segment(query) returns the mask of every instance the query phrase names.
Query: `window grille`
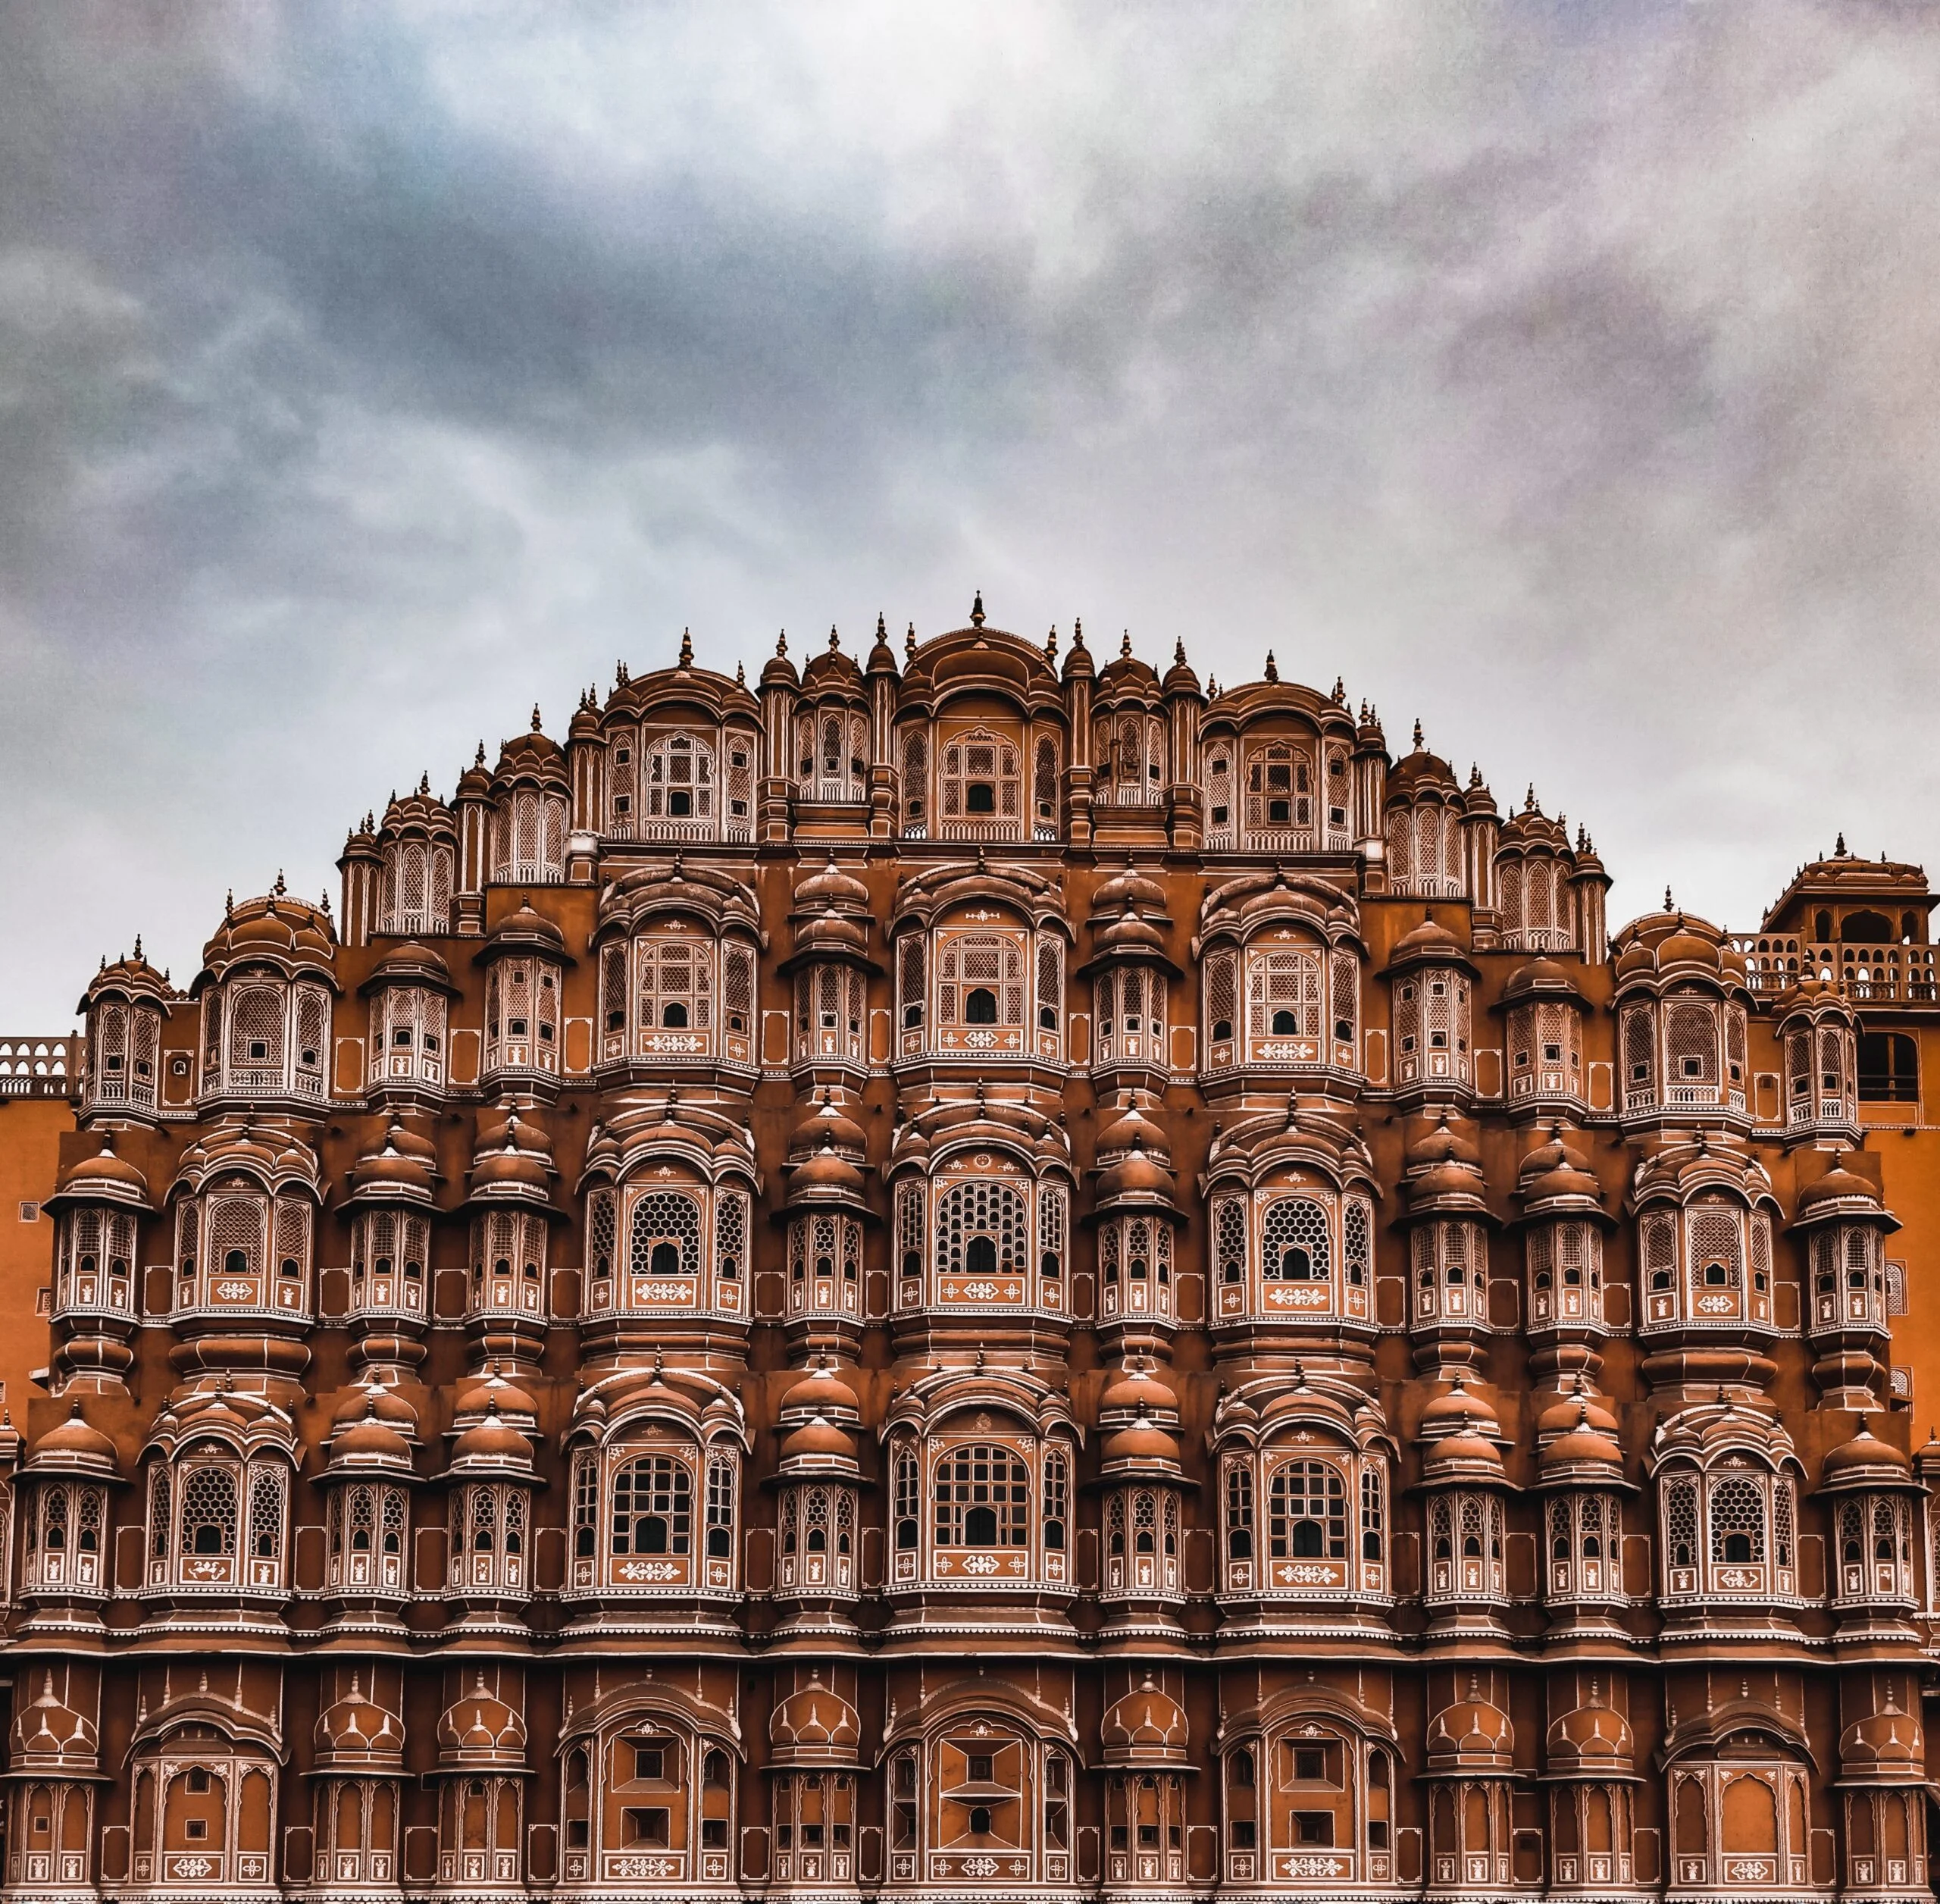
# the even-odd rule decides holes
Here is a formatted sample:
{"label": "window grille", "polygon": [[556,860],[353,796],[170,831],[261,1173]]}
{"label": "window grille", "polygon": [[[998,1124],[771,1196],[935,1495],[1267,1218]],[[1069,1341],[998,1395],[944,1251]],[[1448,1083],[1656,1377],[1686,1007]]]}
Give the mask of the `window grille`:
{"label": "window grille", "polygon": [[1219,1199],[1213,1210],[1213,1227],[1217,1276],[1222,1285],[1242,1284],[1245,1279],[1247,1254],[1246,1209],[1244,1199],[1235,1195]]}
{"label": "window grille", "polygon": [[938,1201],[935,1266],[940,1276],[956,1276],[965,1274],[1022,1274],[1027,1266],[1025,1201],[1018,1191],[1007,1185],[980,1179],[951,1185]]}
{"label": "window grille", "polygon": [[1667,1480],[1663,1487],[1664,1549],[1667,1564],[1675,1570],[1695,1567],[1698,1555],[1698,1522],[1697,1483],[1694,1478],[1679,1477]]}
{"label": "window grille", "polygon": [[640,1457],[622,1465],[614,1474],[609,1551],[615,1556],[659,1555],[686,1555],[691,1551],[693,1477],[685,1462],[664,1454]]}
{"label": "window grille", "polygon": [[752,1029],[755,979],[753,952],[748,947],[738,944],[730,944],[724,950],[723,962],[722,1004],[728,1030],[743,1034]]}
{"label": "window grille", "polygon": [[1213,850],[1231,850],[1236,835],[1236,816],[1238,792],[1230,743],[1222,741],[1207,748],[1205,761],[1204,797],[1208,849]]}
{"label": "window grille", "polygon": [[261,1561],[280,1562],[282,1552],[284,1519],[283,1477],[279,1470],[272,1469],[258,1472],[252,1482],[250,1495],[250,1539],[252,1558]]}
{"label": "window grille", "polygon": [[1231,1561],[1250,1561],[1253,1552],[1253,1476],[1250,1465],[1243,1459],[1230,1460],[1225,1469],[1225,1502],[1228,1559]]}
{"label": "window grille", "polygon": [[745,1192],[728,1187],[715,1194],[715,1252],[718,1274],[728,1281],[744,1279],[746,1273],[749,1201]]}
{"label": "window grille", "polygon": [[1328,1213],[1322,1206],[1308,1198],[1280,1198],[1268,1206],[1264,1218],[1263,1276],[1269,1281],[1325,1282],[1331,1279],[1331,1254]]}
{"label": "window grille", "polygon": [[281,1066],[283,1060],[284,1000],[280,988],[264,985],[239,986],[234,995],[230,1007],[230,1065],[233,1070],[255,1071]]}
{"label": "window grille", "polygon": [[1038,1191],[1040,1270],[1047,1279],[1055,1279],[1061,1275],[1066,1252],[1066,1201],[1065,1192],[1057,1185],[1045,1185]]}
{"label": "window grille", "polygon": [[[215,1200],[210,1210],[207,1265],[211,1273],[258,1275],[261,1272],[264,1223],[268,1212],[267,1199],[230,1196]],[[242,1260],[239,1270],[232,1268],[232,1259],[239,1255]]]}
{"label": "window grille", "polygon": [[1269,1493],[1269,1555],[1275,1561],[1292,1558],[1345,1558],[1347,1531],[1344,1478],[1340,1468],[1331,1463],[1310,1459],[1280,1464],[1272,1472]]}
{"label": "window grille", "polygon": [[1384,1561],[1385,1518],[1383,1498],[1383,1474],[1378,1463],[1371,1458],[1364,1460],[1360,1479],[1360,1526],[1363,1562],[1378,1566]]}
{"label": "window grille", "polygon": [[1228,1045],[1234,1035],[1234,1027],[1238,1017],[1237,959],[1231,950],[1212,954],[1205,962],[1207,1035],[1214,1050]]}
{"label": "window grille", "polygon": [[896,1203],[897,1245],[900,1275],[906,1280],[921,1277],[925,1251],[925,1188],[920,1182],[909,1182],[899,1187]]}
{"label": "window grille", "polygon": [[1716,1022],[1712,1008],[1707,1004],[1672,1002],[1666,1011],[1666,1054],[1671,1085],[1692,1083],[1715,1085],[1718,1080],[1718,1041]]}
{"label": "window grille", "polygon": [[898,1450],[894,1464],[894,1544],[898,1552],[914,1552],[918,1546],[920,1502],[918,1464],[914,1452],[906,1447]]}
{"label": "window grille", "polygon": [[1062,1552],[1066,1545],[1069,1483],[1069,1467],[1064,1451],[1053,1446],[1047,1450],[1044,1458],[1043,1522],[1044,1547],[1047,1552]]}
{"label": "window grille", "polygon": [[707,1553],[711,1558],[728,1558],[732,1557],[736,1501],[737,1471],[731,1458],[717,1453],[709,1458],[707,1471]]}
{"label": "window grille", "polygon": [[925,731],[918,727],[906,730],[902,740],[901,793],[904,812],[904,836],[918,838],[927,838],[928,791],[928,746]]}
{"label": "window grille", "polygon": [[1498,862],[1497,875],[1499,910],[1504,935],[1519,939],[1528,925],[1524,903],[1523,864],[1519,855],[1507,855]]}
{"label": "window grille", "polygon": [[637,734],[631,730],[617,730],[611,734],[607,777],[608,831],[614,838],[631,838],[636,816]]}
{"label": "window grille", "polygon": [[925,1013],[925,944],[923,934],[916,932],[905,936],[900,947],[898,961],[900,1023],[906,1030],[917,1031],[923,1026]]}
{"label": "window grille", "polygon": [[634,1204],[630,1226],[630,1270],[634,1276],[698,1275],[699,1267],[699,1215],[698,1203],[692,1195],[675,1192],[651,1192],[640,1195]]}
{"label": "window grille", "polygon": [[1247,961],[1249,1037],[1254,1040],[1288,1037],[1317,1041],[1321,1034],[1320,963],[1313,953],[1276,950],[1249,953]]}
{"label": "window grille", "polygon": [[1034,803],[1038,838],[1055,837],[1059,805],[1058,752],[1056,744],[1049,736],[1040,736],[1036,743],[1034,772]]}
{"label": "window grille", "polygon": [[1747,1477],[1732,1476],[1712,1480],[1709,1491],[1710,1556],[1713,1564],[1763,1563],[1766,1557],[1766,1520],[1765,1496],[1758,1483]]}
{"label": "window grille", "polygon": [[1256,844],[1284,844],[1297,851],[1315,850],[1312,755],[1306,748],[1279,741],[1247,750],[1246,825]]}
{"label": "window grille", "polygon": [[233,1555],[236,1550],[238,1516],[236,1477],[232,1469],[204,1464],[189,1470],[183,1489],[179,1549],[183,1555]]}
{"label": "window grille", "polygon": [[637,942],[642,1049],[650,1051],[662,1048],[657,1033],[665,1030],[706,1032],[712,1029],[712,946],[699,940],[681,938],[646,939]]}
{"label": "window grille", "polygon": [[1398,805],[1388,811],[1385,825],[1385,856],[1391,888],[1398,894],[1416,891],[1414,844],[1415,831],[1411,808]]}
{"label": "window grille", "polygon": [[1024,1547],[1028,1543],[1029,1490],[1028,1472],[1022,1461],[1010,1449],[994,1445],[972,1444],[947,1450],[937,1462],[934,1486],[936,1545],[946,1547]]}
{"label": "window grille", "polygon": [[167,1557],[171,1538],[171,1472],[164,1463],[157,1460],[151,1467],[149,1473],[149,1554],[152,1559],[159,1561]]}
{"label": "window grille", "polygon": [[1352,953],[1335,952],[1331,958],[1331,1002],[1334,1037],[1337,1042],[1352,1046],[1356,1042],[1358,1019],[1358,964]]}
{"label": "window grille", "polygon": [[1037,953],[1037,997],[1040,1032],[1056,1038],[1062,1029],[1063,1013],[1062,947],[1054,934],[1040,934]]}

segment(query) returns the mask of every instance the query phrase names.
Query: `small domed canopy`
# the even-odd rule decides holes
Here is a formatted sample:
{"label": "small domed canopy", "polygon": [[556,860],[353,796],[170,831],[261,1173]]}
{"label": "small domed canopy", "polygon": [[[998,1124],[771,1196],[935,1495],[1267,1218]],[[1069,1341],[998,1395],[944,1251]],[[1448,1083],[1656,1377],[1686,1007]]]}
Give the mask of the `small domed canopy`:
{"label": "small domed canopy", "polygon": [[564,935],[560,929],[527,903],[523,903],[490,932],[474,957],[474,964],[487,965],[503,957],[518,954],[537,955],[554,963],[571,966],[577,963],[566,950]]}
{"label": "small domed canopy", "polygon": [[1851,1154],[1842,1152],[1835,1158],[1831,1167],[1799,1192],[1794,1227],[1801,1229],[1835,1221],[1861,1222],[1885,1232],[1901,1228],[1899,1220],[1882,1207],[1878,1188],[1870,1181],[1845,1167]]}
{"label": "small domed canopy", "polygon": [[781,1477],[790,1479],[811,1474],[828,1474],[852,1478],[859,1473],[853,1434],[821,1415],[815,1415],[784,1433],[779,1446],[778,1472]]}
{"label": "small domed canopy", "polygon": [[1148,1671],[1139,1686],[1125,1692],[1106,1708],[1101,1721],[1100,1734],[1103,1760],[1107,1765],[1128,1768],[1181,1767],[1188,1765],[1189,1725],[1184,1711],[1175,1698],[1156,1683]]}
{"label": "small domed canopy", "polygon": [[533,1451],[529,1440],[500,1416],[495,1398],[487,1406],[483,1419],[462,1431],[453,1442],[449,1471],[453,1476],[530,1479],[533,1471]]}
{"label": "small domed canopy", "polygon": [[1542,998],[1562,999],[1581,1005],[1585,1002],[1580,986],[1567,968],[1545,957],[1538,956],[1519,966],[1504,986],[1503,1001],[1505,1005],[1513,1005],[1529,1000]]}
{"label": "small domed canopy", "polygon": [[1861,1414],[1852,1436],[1826,1455],[1822,1467],[1820,1491],[1827,1493],[1878,1490],[1913,1491],[1918,1489],[1907,1455],[1873,1436],[1868,1417]]}
{"label": "small domed canopy", "polygon": [[1423,1410],[1417,1429],[1416,1442],[1423,1449],[1422,1470],[1423,1481],[1438,1483],[1466,1480],[1487,1484],[1506,1483],[1506,1474],[1500,1449],[1504,1439],[1497,1419],[1485,1401],[1471,1394],[1459,1379],[1449,1392],[1429,1402]]}
{"label": "small domed canopy", "polygon": [[365,1391],[365,1412],[361,1417],[340,1424],[333,1432],[329,1446],[327,1478],[335,1479],[376,1474],[408,1477],[412,1473],[412,1447],[394,1421],[385,1419],[378,1413],[378,1390],[368,1387]]}
{"label": "small domed canopy", "polygon": [[793,889],[793,905],[796,912],[817,913],[830,909],[840,911],[868,911],[870,902],[869,888],[862,878],[840,868],[831,851],[824,866],[798,880]]}
{"label": "small domed canopy", "polygon": [[411,1131],[395,1115],[377,1141],[359,1154],[349,1174],[349,1204],[402,1204],[429,1207],[434,1201],[439,1177],[436,1148],[430,1141]]}
{"label": "small domed canopy", "polygon": [[146,1176],[136,1165],[118,1157],[114,1148],[114,1132],[103,1132],[101,1151],[95,1155],[76,1160],[60,1170],[55,1195],[47,1199],[45,1207],[52,1211],[83,1205],[109,1205],[145,1213],[155,1209]]}
{"label": "small domed canopy", "polygon": [[1176,1393],[1163,1379],[1158,1363],[1149,1357],[1137,1357],[1107,1383],[1099,1399],[1099,1415],[1101,1423],[1128,1421],[1141,1414],[1162,1421],[1176,1421],[1178,1404]]}
{"label": "small domed canopy", "polygon": [[860,1404],[856,1389],[825,1353],[784,1392],[777,1416],[784,1421],[821,1417],[849,1425],[859,1420]]}
{"label": "small domed canopy", "polygon": [[1451,803],[1459,800],[1463,789],[1450,763],[1422,747],[1418,727],[1414,750],[1396,762],[1388,774],[1386,784],[1388,805],[1410,803],[1422,797],[1438,797]]}
{"label": "small domed canopy", "polygon": [[440,1767],[463,1770],[524,1770],[527,1734],[525,1722],[518,1709],[487,1687],[484,1670],[480,1669],[471,1689],[461,1694],[442,1714],[436,1728]]}
{"label": "small domed canopy", "polygon": [[146,1003],[165,1007],[169,1002],[183,996],[142,956],[139,938],[134,954],[104,964],[88,985],[75,1009],[83,1016],[99,1004],[113,1001],[130,1003]]}
{"label": "small domed canopy", "polygon": [[332,1412],[333,1433],[373,1417],[391,1426],[408,1441],[415,1440],[419,1429],[416,1411],[400,1392],[374,1377],[350,1388]]}
{"label": "small domed canopy", "polygon": [[1172,1174],[1145,1151],[1142,1134],[1135,1134],[1129,1151],[1098,1174],[1094,1203],[1094,1218],[1128,1209],[1145,1209],[1159,1215],[1178,1219]]}
{"label": "small domed canopy", "polygon": [[776,1703],[769,1722],[770,1762],[781,1767],[854,1766],[859,1763],[861,1727],[859,1715],[850,1702],[821,1680],[818,1667],[807,1685],[798,1687]]}
{"label": "small domed canopy", "polygon": [[1723,929],[1678,909],[1644,916],[1622,928],[1610,941],[1619,993],[1634,982],[1685,978],[1710,982],[1712,985],[1741,992],[1747,987],[1747,967],[1743,957],[1730,944]]}
{"label": "small domed canopy", "polygon": [[38,1476],[61,1474],[114,1480],[120,1478],[115,1445],[110,1437],[86,1421],[78,1395],[72,1400],[68,1417],[41,1436],[33,1446],[25,1464],[25,1472]]}
{"label": "small domed canopy", "polygon": [[1430,1771],[1508,1772],[1514,1769],[1513,1727],[1507,1715],[1481,1692],[1478,1675],[1471,1674],[1466,1697],[1435,1715],[1427,1733],[1427,1759]]}
{"label": "small domed canopy", "polygon": [[497,1113],[481,1113],[468,1181],[468,1208],[512,1203],[540,1209],[549,1216],[561,1216],[552,1202],[552,1184],[556,1174],[552,1140],[533,1111],[504,1105]]}
{"label": "small domed canopy", "polygon": [[353,1672],[349,1690],[322,1708],[314,1730],[318,1769],[401,1774],[404,1771],[402,1725],[397,1717],[362,1691],[360,1674]]}
{"label": "small domed canopy", "polygon": [[[1605,1486],[1622,1480],[1622,1451],[1616,1440],[1591,1423],[1588,1402],[1577,1399],[1574,1422],[1543,1448],[1538,1461],[1543,1485],[1590,1485]],[[1558,1410],[1546,1411],[1543,1420],[1547,1422]]]}
{"label": "small domed canopy", "polygon": [[374,966],[370,975],[358,988],[359,996],[368,997],[388,988],[410,986],[439,991],[454,997],[458,995],[446,960],[436,950],[415,941],[406,941],[386,953]]}
{"label": "small domed canopy", "polygon": [[1101,1474],[1112,1479],[1146,1476],[1175,1480],[1181,1476],[1178,1439],[1153,1420],[1149,1411],[1142,1406],[1128,1425],[1108,1432],[1100,1444]]}
{"label": "small domed canopy", "polygon": [[1426,966],[1453,966],[1475,976],[1476,969],[1468,956],[1468,949],[1449,928],[1435,919],[1432,913],[1425,913],[1423,919],[1396,942],[1386,970],[1390,975]]}
{"label": "small domed canopy", "polygon": [[1559,1123],[1552,1126],[1547,1139],[1530,1150],[1519,1167],[1516,1195],[1525,1217],[1586,1216],[1608,1228],[1615,1223],[1603,1204],[1600,1185],[1591,1170],[1588,1154],[1570,1141],[1573,1135]]}

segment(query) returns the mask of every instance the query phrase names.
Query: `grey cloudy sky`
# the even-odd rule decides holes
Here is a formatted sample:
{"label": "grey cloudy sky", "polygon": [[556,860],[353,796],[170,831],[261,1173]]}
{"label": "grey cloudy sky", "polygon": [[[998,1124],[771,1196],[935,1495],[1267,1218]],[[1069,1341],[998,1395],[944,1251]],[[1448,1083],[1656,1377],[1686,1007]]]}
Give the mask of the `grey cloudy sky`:
{"label": "grey cloudy sky", "polygon": [[346,825],[427,769],[437,788],[541,705],[559,733],[583,685],[665,663],[685,624],[717,665],[874,626],[956,626],[980,585],[994,621],[1035,636],[1081,615],[1094,650],[1125,628],[1154,659],[1182,636],[1200,673],[1241,679],[1274,647],[1283,672],[1376,700],[1397,749],[1418,714],[1438,751],[1588,823],[1617,879],[1613,919],[1661,892],[1739,927],[1841,828],[1856,850],[1940,861],[1935,709],[1940,499],[1940,18],[1914,4],[1144,6],[209,5],[24,1],[0,8],[0,1032],[64,1026],[86,974],[135,934],[185,983],[229,887],[331,891]]}

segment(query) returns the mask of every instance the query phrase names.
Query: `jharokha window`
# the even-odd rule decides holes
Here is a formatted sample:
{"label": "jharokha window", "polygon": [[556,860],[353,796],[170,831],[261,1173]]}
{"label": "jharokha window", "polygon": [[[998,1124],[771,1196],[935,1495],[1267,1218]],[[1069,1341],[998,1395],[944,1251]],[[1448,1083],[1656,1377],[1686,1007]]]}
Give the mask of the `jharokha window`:
{"label": "jharokha window", "polygon": [[1769,1326],[1773,1318],[1772,1235],[1769,1214],[1720,1198],[1707,1197],[1680,1212],[1666,1209],[1647,1210],[1639,1219],[1639,1253],[1644,1271],[1644,1330],[1690,1325],[1725,1328]]}
{"label": "jharokha window", "polygon": [[655,1183],[595,1190],[588,1198],[585,1307],[590,1317],[709,1313],[740,1318],[746,1314],[747,1253],[752,1201],[747,1188],[732,1183],[709,1192],[700,1187],[662,1188]]}
{"label": "jharokha window", "polygon": [[1373,1314],[1373,1216],[1372,1202],[1358,1192],[1343,1195],[1328,1188],[1216,1195],[1211,1206],[1217,1319],[1224,1324],[1261,1320],[1296,1324],[1323,1320],[1369,1323]]}
{"label": "jharokha window", "polygon": [[280,1593],[284,1591],[289,1469],[279,1458],[264,1456],[244,1460],[219,1444],[198,1444],[173,1464],[158,1459],[151,1463],[149,1475],[149,1586],[179,1590]]}
{"label": "jharokha window", "polygon": [[574,1593],[732,1592],[737,1584],[737,1536],[740,1461],[731,1448],[668,1439],[636,1442],[601,1452],[584,1451],[574,1461],[571,1586]]}
{"label": "jharokha window", "polygon": [[1220,1483],[1224,1557],[1222,1592],[1226,1596],[1284,1596],[1296,1599],[1360,1599],[1386,1596],[1386,1464],[1380,1455],[1339,1448],[1299,1455],[1277,1445],[1264,1451],[1230,1451],[1221,1458]]}
{"label": "jharokha window", "polygon": [[896,1201],[897,1308],[1011,1311],[1034,1309],[1060,1315],[1068,1311],[1069,1190],[1062,1183],[1035,1183],[1015,1160],[997,1153],[976,1153],[952,1167],[934,1183],[906,1182],[899,1188]]}
{"label": "jharokha window", "polygon": [[1020,743],[1015,736],[979,728],[945,737],[940,748],[940,835],[944,839],[1020,841],[1024,838],[1022,770]]}
{"label": "jharokha window", "polygon": [[1071,1881],[1074,1764],[1064,1749],[1022,1736],[1003,1721],[976,1719],[952,1727],[925,1747],[906,1746],[893,1753],[888,1770],[888,1833],[891,1877],[912,1882],[919,1868],[930,1880],[996,1890],[1040,1883],[1063,1885]]}
{"label": "jharokha window", "polygon": [[755,982],[753,948],[735,938],[718,944],[712,938],[671,928],[625,942],[609,942],[601,952],[601,1051],[607,1061],[638,1055],[661,1060],[722,1059],[734,1064],[752,1063]]}
{"label": "jharokha window", "polygon": [[[927,1550],[927,1578],[939,1583],[994,1586],[1062,1584],[1069,1579],[1072,1482],[1069,1451],[1062,1442],[1020,1436],[1007,1439],[988,1430],[972,1439],[937,1438],[922,1450],[907,1439],[896,1443],[892,1458],[893,1577],[896,1585],[918,1584]],[[919,1477],[927,1467],[927,1486]]]}

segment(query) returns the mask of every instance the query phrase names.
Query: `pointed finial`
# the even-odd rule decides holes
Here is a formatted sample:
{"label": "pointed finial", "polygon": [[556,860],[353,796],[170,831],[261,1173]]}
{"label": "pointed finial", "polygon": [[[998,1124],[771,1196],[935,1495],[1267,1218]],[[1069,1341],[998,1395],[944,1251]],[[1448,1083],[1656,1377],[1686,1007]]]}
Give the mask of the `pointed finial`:
{"label": "pointed finial", "polygon": [[678,665],[681,669],[690,669],[693,664],[693,652],[690,630],[684,626],[679,653]]}
{"label": "pointed finial", "polygon": [[1122,658],[1131,658],[1132,650],[1128,628],[1123,631],[1122,640],[1121,655]]}
{"label": "pointed finial", "polygon": [[782,628],[778,634],[775,652],[778,658],[786,657],[787,648],[785,628]]}
{"label": "pointed finial", "polygon": [[909,659],[913,660],[916,654],[918,645],[912,620],[907,625],[906,637],[906,656]]}
{"label": "pointed finial", "polygon": [[134,938],[133,959],[139,963],[142,958],[142,941],[141,935],[138,932]]}
{"label": "pointed finial", "polygon": [[1084,645],[1082,631],[1081,618],[1074,618],[1073,650],[1081,650]]}
{"label": "pointed finial", "polygon": [[876,638],[878,642],[886,642],[887,637],[885,616],[879,609],[876,632]]}
{"label": "pointed finial", "polygon": [[1527,813],[1535,810],[1537,803],[1532,781],[1529,785],[1526,791],[1524,811]]}
{"label": "pointed finial", "polygon": [[1667,884],[1664,892],[1663,908],[1665,912],[1669,913],[1673,910],[1673,901],[1671,886]]}
{"label": "pointed finial", "polygon": [[832,623],[829,631],[828,647],[831,652],[838,651],[840,644],[838,631],[836,625]]}
{"label": "pointed finial", "polygon": [[1344,678],[1338,675],[1331,691],[1331,698],[1335,705],[1346,706]]}
{"label": "pointed finial", "polygon": [[1264,673],[1266,681],[1269,683],[1277,683],[1279,678],[1275,654],[1272,650],[1269,650],[1266,658]]}
{"label": "pointed finial", "polygon": [[970,619],[972,627],[981,628],[984,624],[985,618],[980,589],[975,592]]}
{"label": "pointed finial", "polygon": [[530,731],[536,733],[542,730],[542,718],[539,704],[535,701],[531,717]]}
{"label": "pointed finial", "polygon": [[483,741],[481,737],[477,743],[474,765],[483,768],[486,764],[486,752]]}
{"label": "pointed finial", "polygon": [[1836,835],[1834,856],[1842,858],[1847,856],[1848,850],[1842,830]]}
{"label": "pointed finial", "polygon": [[1055,625],[1052,625],[1047,632],[1044,652],[1047,662],[1056,659],[1057,635]]}
{"label": "pointed finial", "polygon": [[286,895],[286,889],[283,871],[280,867],[272,891],[276,896],[281,897]]}
{"label": "pointed finial", "polygon": [[233,888],[227,891],[225,897],[225,917],[233,915]]}
{"label": "pointed finial", "polygon": [[1423,750],[1423,731],[1421,720],[1417,717],[1413,723],[1413,750],[1418,753]]}
{"label": "pointed finial", "polygon": [[736,680],[737,686],[745,686],[745,669],[743,663],[737,660],[737,667]]}

